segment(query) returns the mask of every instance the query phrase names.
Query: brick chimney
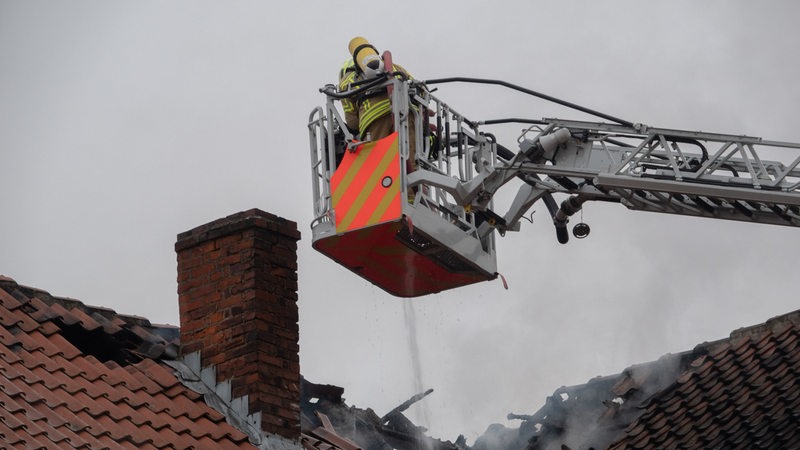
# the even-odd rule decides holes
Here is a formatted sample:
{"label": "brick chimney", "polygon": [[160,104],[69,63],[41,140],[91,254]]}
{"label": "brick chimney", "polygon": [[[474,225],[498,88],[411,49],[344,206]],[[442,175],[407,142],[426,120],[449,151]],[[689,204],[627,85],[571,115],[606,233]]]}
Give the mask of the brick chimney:
{"label": "brick chimney", "polygon": [[183,355],[200,351],[202,367],[216,366],[217,382],[231,380],[233,398],[248,395],[250,413],[262,411],[262,430],[293,440],[298,440],[300,435],[300,388],[298,311],[297,304],[297,242],[300,238],[296,223],[257,209],[252,209],[214,221],[178,235],[175,249],[177,253],[181,351]]}

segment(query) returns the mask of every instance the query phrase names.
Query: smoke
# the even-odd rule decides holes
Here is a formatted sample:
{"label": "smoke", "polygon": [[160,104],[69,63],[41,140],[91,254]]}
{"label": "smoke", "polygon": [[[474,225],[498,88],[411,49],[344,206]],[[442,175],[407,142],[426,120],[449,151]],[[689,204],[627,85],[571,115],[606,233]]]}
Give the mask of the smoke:
{"label": "smoke", "polygon": [[[629,367],[616,377],[612,378],[615,383],[590,382],[580,388],[575,389],[568,395],[557,390],[553,397],[559,396],[566,413],[566,418],[561,443],[571,448],[603,448],[611,444],[629,424],[637,420],[645,410],[644,407],[653,397],[674,384],[678,376],[685,370],[696,355],[692,352],[683,354],[667,354],[655,361],[636,365]],[[628,387],[626,391],[616,395],[624,386]]]}

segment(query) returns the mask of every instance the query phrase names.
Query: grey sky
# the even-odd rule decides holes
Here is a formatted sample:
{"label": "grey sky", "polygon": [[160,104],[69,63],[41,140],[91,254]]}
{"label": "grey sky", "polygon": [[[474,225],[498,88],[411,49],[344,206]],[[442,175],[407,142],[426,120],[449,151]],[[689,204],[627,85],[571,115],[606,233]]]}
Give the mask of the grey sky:
{"label": "grey sky", "polygon": [[[655,126],[754,135],[776,140],[799,141],[800,72],[797,58],[798,2],[692,1],[533,2],[280,2],[231,1],[49,2],[0,0],[0,272],[25,284],[162,323],[178,323],[174,245],[176,233],[254,206],[298,222],[303,236],[299,250],[301,353],[302,372],[309,380],[344,386],[347,402],[384,413],[416,392],[402,303],[312,251],[310,244],[311,195],[306,121],[311,108],[324,101],[317,88],[334,81],[351,36],[364,35],[420,79],[460,75],[502,79],[627,119]],[[506,292],[499,281],[414,300],[423,385],[436,390],[411,413],[420,418],[425,406],[432,435],[452,440],[461,432],[471,441],[509,412],[533,413],[553,390],[726,336],[731,330],[797,309],[795,260],[800,248],[797,229],[630,212],[620,205],[586,205],[583,217],[593,228],[590,238],[561,247],[538,204],[534,223],[499,240],[498,263],[511,288]],[[470,118],[582,116],[499,88],[441,86],[437,95]],[[519,128],[499,128],[497,136],[513,149]]]}

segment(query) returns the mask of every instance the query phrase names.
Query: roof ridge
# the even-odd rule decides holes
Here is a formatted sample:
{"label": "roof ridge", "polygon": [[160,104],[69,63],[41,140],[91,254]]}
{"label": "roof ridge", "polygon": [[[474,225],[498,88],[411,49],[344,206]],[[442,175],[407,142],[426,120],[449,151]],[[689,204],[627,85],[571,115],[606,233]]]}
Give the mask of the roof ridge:
{"label": "roof ridge", "polygon": [[111,339],[128,342],[120,346],[136,358],[165,359],[177,359],[179,346],[180,331],[178,326],[170,325],[153,324],[146,318],[133,315],[120,314],[111,308],[87,305],[79,300],[67,297],[54,296],[45,290],[20,284],[8,276],[0,275],[0,289],[20,304],[13,307],[19,308],[42,328],[49,323],[56,326],[62,336],[72,340],[73,346],[85,354],[88,348],[102,348],[92,345],[96,337],[106,336]]}
{"label": "roof ridge", "polygon": [[178,326],[169,324],[155,324],[145,317],[133,314],[125,314],[108,307],[87,304],[80,300],[69,297],[52,295],[49,291],[39,288],[21,284],[12,278],[4,275],[0,275],[0,288],[5,288],[8,286],[18,289],[25,295],[29,297],[36,297],[49,305],[58,304],[68,310],[76,308],[88,315],[97,313],[109,320],[117,317],[128,323],[150,328],[178,328]]}
{"label": "roof ridge", "polygon": [[788,323],[794,326],[800,325],[800,310],[796,310],[791,312],[773,317],[762,323],[736,329],[730,333],[730,340],[741,337],[748,337],[752,338],[768,331],[773,331],[780,326]]}

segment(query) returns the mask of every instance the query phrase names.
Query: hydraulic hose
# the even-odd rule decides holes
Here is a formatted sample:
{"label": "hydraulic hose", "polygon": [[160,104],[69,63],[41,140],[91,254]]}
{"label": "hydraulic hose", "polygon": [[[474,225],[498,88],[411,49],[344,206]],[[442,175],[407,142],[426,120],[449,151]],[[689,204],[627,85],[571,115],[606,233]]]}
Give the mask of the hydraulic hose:
{"label": "hydraulic hose", "polygon": [[454,82],[459,82],[498,85],[499,85],[567,107],[611,121],[624,126],[634,126],[633,122],[628,121],[569,102],[501,80],[461,77],[450,77],[446,78],[433,79],[424,81],[424,84],[436,84]]}
{"label": "hydraulic hose", "polygon": [[397,72],[386,73],[371,79],[362,80],[352,84],[356,88],[346,91],[338,92],[335,86],[331,84],[326,85],[324,88],[319,89],[320,92],[336,99],[341,99],[356,96],[384,83],[391,77],[407,79],[406,75],[399,71]]}

